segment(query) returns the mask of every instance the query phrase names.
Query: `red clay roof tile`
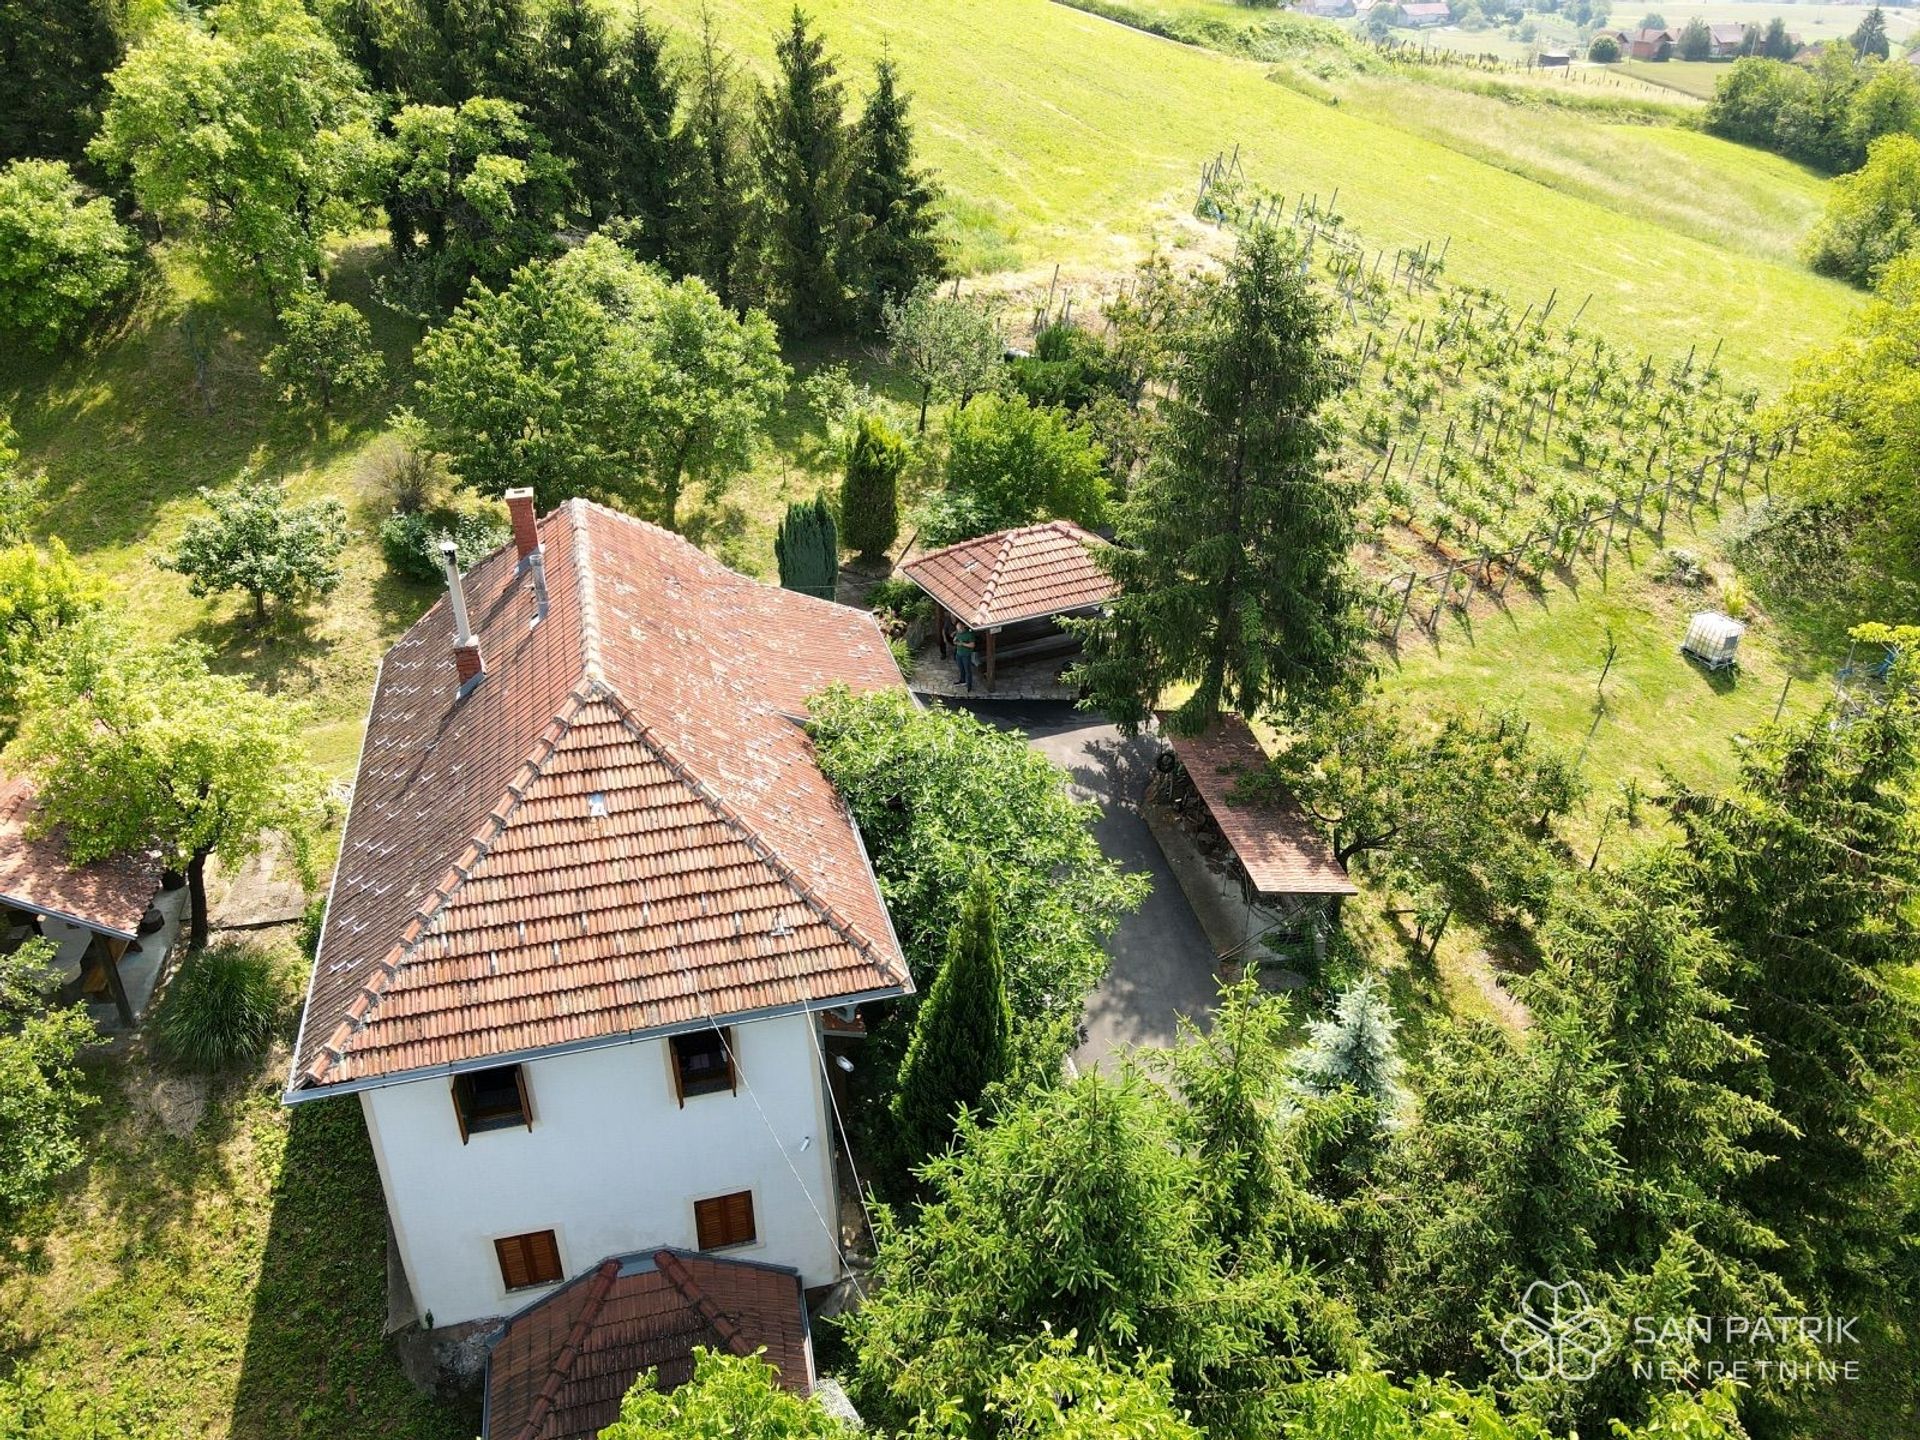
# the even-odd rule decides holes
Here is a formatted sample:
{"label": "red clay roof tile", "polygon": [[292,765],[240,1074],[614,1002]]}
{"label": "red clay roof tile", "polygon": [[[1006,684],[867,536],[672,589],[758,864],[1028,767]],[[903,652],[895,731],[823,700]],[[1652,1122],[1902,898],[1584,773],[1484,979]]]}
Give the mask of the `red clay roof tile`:
{"label": "red clay roof tile", "polygon": [[33,837],[28,833],[37,807],[32,783],[21,777],[0,776],[0,902],[24,910],[54,913],[97,932],[132,939],[160,884],[161,865],[153,854],[111,858],[82,865],[71,864],[62,841],[56,836]]}
{"label": "red clay roof tile", "polygon": [[995,626],[1091,607],[1111,598],[1117,588],[1098,563],[1094,549],[1107,543],[1068,521],[1059,520],[991,534],[933,551],[901,566],[902,572],[950,612],[974,627]]}

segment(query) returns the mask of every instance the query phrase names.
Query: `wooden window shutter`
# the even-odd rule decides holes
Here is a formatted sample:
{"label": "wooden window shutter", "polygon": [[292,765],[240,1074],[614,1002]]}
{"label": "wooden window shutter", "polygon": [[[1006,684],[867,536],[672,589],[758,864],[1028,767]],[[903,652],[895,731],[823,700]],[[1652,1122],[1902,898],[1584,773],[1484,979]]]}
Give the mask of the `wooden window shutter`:
{"label": "wooden window shutter", "polygon": [[551,1229],[520,1235],[500,1238],[494,1241],[504,1287],[513,1290],[551,1283],[563,1278],[555,1233]]}
{"label": "wooden window shutter", "polygon": [[526,1066],[517,1064],[514,1068],[514,1078],[518,1093],[521,1112],[524,1118],[526,1128],[530,1131],[534,1127],[526,1080]]}
{"label": "wooden window shutter", "polygon": [[530,1285],[528,1259],[522,1236],[500,1238],[494,1242],[505,1288],[509,1290],[524,1288]]}
{"label": "wooden window shutter", "polygon": [[729,1243],[739,1244],[750,1243],[756,1238],[752,1197],[751,1191],[743,1191],[724,1197],[723,1202],[726,1208],[726,1219]]}
{"label": "wooden window shutter", "polygon": [[451,1097],[461,1140],[464,1146],[469,1142],[470,1134],[467,1120],[465,1099],[462,1090],[461,1077],[453,1076],[450,1083]]}
{"label": "wooden window shutter", "polygon": [[713,1249],[725,1243],[721,1237],[724,1233],[724,1199],[716,1198],[694,1202],[698,1248],[704,1250]]}
{"label": "wooden window shutter", "polygon": [[532,1233],[529,1237],[529,1258],[535,1284],[550,1283],[562,1279],[562,1274],[555,1233],[551,1229]]}
{"label": "wooden window shutter", "polygon": [[743,1191],[697,1201],[694,1205],[698,1248],[708,1250],[752,1243],[756,1238],[751,1191]]}

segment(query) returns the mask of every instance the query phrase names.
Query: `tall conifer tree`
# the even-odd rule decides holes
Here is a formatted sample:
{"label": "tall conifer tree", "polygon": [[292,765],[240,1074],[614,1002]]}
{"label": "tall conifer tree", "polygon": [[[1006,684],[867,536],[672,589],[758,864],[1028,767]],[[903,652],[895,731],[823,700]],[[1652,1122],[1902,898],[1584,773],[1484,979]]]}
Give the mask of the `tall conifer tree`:
{"label": "tall conifer tree", "polygon": [[590,0],[561,0],[549,14],[541,38],[536,64],[537,82],[526,100],[536,127],[544,133],[555,154],[570,163],[575,213],[597,226],[619,211],[619,174],[624,150],[631,142],[619,114],[624,79],[619,41],[604,10]]}
{"label": "tall conifer tree", "polygon": [[753,148],[760,187],[761,249],[769,306],[787,336],[804,337],[841,330],[850,318],[852,293],[847,279],[858,260],[849,191],[855,151],[845,114],[843,87],[823,41],[811,30],[808,16],[796,5],[787,32],[775,42],[777,77],[759,101]]}
{"label": "tall conifer tree", "polygon": [[944,1151],[954,1132],[956,1111],[962,1106],[977,1107],[984,1088],[1007,1075],[1011,1062],[1012,1014],[998,939],[995,890],[984,867],[971,877],[960,919],[951,932],[946,959],[916,1017],[914,1030],[900,1071],[894,1106],[904,1137],[920,1157]]}
{"label": "tall conifer tree", "polygon": [[859,229],[861,322],[870,328],[879,324],[886,301],[908,297],[922,282],[939,279],[945,271],[933,209],[938,193],[926,175],[914,166],[907,96],[898,89],[895,64],[885,56],[875,66],[875,86],[856,125],[855,144],[857,160],[852,186],[852,203]]}
{"label": "tall conifer tree", "polygon": [[688,111],[684,130],[687,170],[675,208],[672,241],[675,268],[701,276],[727,305],[743,312],[755,299],[747,253],[750,222],[750,161],[743,89],[736,61],[718,41],[711,13],[703,11],[701,35],[688,87]]}
{"label": "tall conifer tree", "polygon": [[620,60],[618,93],[611,112],[613,127],[622,139],[613,179],[617,210],[635,225],[626,242],[644,258],[661,262],[669,258],[675,211],[690,169],[689,138],[675,127],[681,89],[665,57],[662,35],[637,16],[624,39]]}
{"label": "tall conifer tree", "polygon": [[1353,538],[1354,488],[1334,474],[1328,458],[1336,435],[1323,407],[1344,384],[1331,347],[1333,321],[1290,237],[1258,225],[1244,235],[1223,276],[1197,281],[1171,347],[1171,391],[1162,405],[1162,439],[1120,513],[1117,544],[1100,555],[1121,589],[1104,616],[1085,623],[1086,657],[1077,674],[1094,704],[1131,732],[1143,724],[1162,690],[1188,682],[1193,694],[1172,716],[1176,729],[1196,733],[1224,710],[1251,717],[1287,696],[1302,704],[1345,675],[1359,646],[1348,557]]}

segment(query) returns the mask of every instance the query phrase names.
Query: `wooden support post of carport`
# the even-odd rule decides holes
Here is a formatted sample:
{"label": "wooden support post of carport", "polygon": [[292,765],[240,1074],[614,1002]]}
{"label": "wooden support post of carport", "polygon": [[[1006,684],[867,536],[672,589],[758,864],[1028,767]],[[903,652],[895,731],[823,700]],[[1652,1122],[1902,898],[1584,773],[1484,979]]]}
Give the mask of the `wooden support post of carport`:
{"label": "wooden support post of carport", "polygon": [[985,687],[990,693],[995,688],[995,676],[998,628],[986,630],[985,639],[983,676]]}
{"label": "wooden support post of carport", "polygon": [[130,1029],[135,1026],[136,1021],[119,968],[119,961],[128,948],[129,942],[122,938],[110,937],[96,933],[90,939],[86,956],[87,961],[100,965],[109,992],[123,1025]]}

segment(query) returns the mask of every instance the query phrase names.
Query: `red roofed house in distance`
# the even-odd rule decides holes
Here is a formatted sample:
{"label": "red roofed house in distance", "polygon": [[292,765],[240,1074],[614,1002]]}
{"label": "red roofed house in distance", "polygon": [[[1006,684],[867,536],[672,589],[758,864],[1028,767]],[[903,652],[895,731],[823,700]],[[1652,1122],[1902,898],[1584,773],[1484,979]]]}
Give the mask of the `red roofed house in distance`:
{"label": "red roofed house in distance", "polygon": [[387,654],[380,672],[285,1099],[292,1105],[354,1097],[365,1115],[414,1315],[436,1329],[509,1315],[616,1257],[702,1251],[792,1270],[806,1288],[841,1279],[833,1113],[822,1033],[832,1011],[837,1034],[860,1001],[910,993],[908,971],[852,817],[818,767],[801,722],[807,696],[838,681],[861,691],[902,684],[886,642],[869,614],[745,579],[667,531],[577,499],[538,519],[528,490],[508,494],[515,539],[462,576],[449,558],[449,591]]}

